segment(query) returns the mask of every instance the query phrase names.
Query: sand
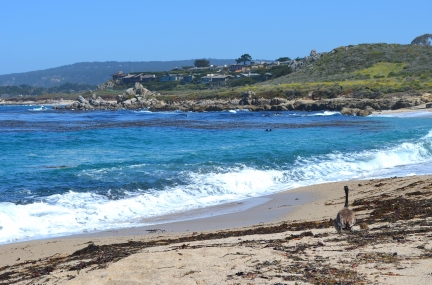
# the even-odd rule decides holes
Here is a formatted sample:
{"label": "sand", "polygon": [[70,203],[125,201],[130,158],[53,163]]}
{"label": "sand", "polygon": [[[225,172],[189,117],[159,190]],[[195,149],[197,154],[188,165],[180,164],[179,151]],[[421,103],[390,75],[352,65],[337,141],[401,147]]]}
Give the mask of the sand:
{"label": "sand", "polygon": [[[0,284],[370,284],[432,284],[432,175],[395,178],[329,183],[299,188],[269,196],[257,201],[245,201],[242,211],[193,220],[162,224],[156,226],[78,235],[70,237],[9,244],[0,246]],[[343,185],[350,186],[350,208],[354,209],[359,223],[352,231],[338,235],[330,221],[344,205]],[[211,210],[216,212],[240,210],[242,206],[234,204]]]}
{"label": "sand", "polygon": [[432,112],[432,108],[426,108],[426,103],[422,104],[420,104],[420,105],[408,108],[404,108],[393,110],[384,110],[378,111],[376,110],[371,113],[374,115],[378,114],[383,115],[392,115],[404,113],[408,113],[412,112],[412,113],[421,111],[422,112]]}

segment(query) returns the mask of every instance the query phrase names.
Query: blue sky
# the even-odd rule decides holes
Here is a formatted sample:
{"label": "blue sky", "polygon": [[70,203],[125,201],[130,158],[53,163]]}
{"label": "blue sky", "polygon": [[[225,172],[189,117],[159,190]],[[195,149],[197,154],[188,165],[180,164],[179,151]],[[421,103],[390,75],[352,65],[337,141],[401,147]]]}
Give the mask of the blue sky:
{"label": "blue sky", "polygon": [[431,0],[353,1],[270,0],[262,1],[248,0],[182,1],[168,0],[116,1],[106,0],[102,1],[80,0],[68,1],[30,0],[26,1],[18,0],[10,1],[2,0],[0,7],[0,74],[6,74],[38,70],[86,61],[161,61],[204,58],[216,58],[220,59],[237,58],[246,52],[256,59],[274,59],[284,56],[294,57],[308,55],[312,48],[319,52],[331,50],[336,47],[353,44],[382,42],[387,43],[409,44],[416,36],[432,32]]}

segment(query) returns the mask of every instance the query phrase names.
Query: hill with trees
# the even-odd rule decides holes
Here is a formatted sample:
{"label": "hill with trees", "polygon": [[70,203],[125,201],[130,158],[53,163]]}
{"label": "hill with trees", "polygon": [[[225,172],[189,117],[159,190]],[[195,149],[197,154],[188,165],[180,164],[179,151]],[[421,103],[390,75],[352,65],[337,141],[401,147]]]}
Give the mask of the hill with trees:
{"label": "hill with trees", "polygon": [[[167,61],[116,62],[118,61],[100,62],[82,62],[43,70],[12,74],[0,75],[0,86],[17,86],[25,84],[31,86],[48,88],[68,83],[95,85],[100,84],[110,79],[110,75],[121,70],[125,73],[136,72],[155,72],[166,71],[184,66],[193,66],[195,60],[189,60]],[[222,65],[235,63],[235,59],[206,59],[213,65]]]}
{"label": "hill with trees", "polygon": [[327,53],[317,61],[305,65],[299,70],[290,74],[257,85],[256,89],[275,89],[270,86],[276,86],[287,94],[305,95],[312,91],[319,91],[326,97],[335,97],[341,95],[348,95],[372,97],[400,92],[432,91],[432,46],[425,44],[417,44],[405,45],[380,43],[378,44],[362,44],[339,47]]}

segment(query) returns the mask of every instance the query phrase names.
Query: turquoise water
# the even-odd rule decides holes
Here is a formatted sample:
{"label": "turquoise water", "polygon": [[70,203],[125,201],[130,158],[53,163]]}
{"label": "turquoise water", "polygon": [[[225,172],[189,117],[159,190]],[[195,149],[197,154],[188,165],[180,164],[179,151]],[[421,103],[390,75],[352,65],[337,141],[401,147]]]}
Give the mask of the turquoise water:
{"label": "turquoise water", "polygon": [[39,106],[0,106],[0,243],[117,228],[145,225],[145,219],[269,194],[306,185],[335,181],[432,173],[432,116],[427,112],[419,112],[390,117],[381,116],[357,117],[344,116],[337,112],[257,112],[239,111],[202,113],[130,111],[65,112]]}

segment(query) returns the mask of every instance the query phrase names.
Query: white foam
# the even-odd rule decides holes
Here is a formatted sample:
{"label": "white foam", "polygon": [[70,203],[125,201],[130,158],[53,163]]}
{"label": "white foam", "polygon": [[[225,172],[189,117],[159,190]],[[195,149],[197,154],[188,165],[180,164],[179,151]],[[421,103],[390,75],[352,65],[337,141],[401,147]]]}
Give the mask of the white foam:
{"label": "white foam", "polygon": [[289,113],[288,116],[292,116],[307,117],[324,116],[329,116],[340,115],[341,113],[337,111],[322,111],[324,112],[310,113],[306,112],[298,113]]}
{"label": "white foam", "polygon": [[30,109],[27,110],[31,111],[44,111],[48,110],[48,108],[44,106],[39,106],[41,107]]}
{"label": "white foam", "polygon": [[154,112],[152,112],[147,109],[143,109],[134,111],[136,113],[141,113],[150,114]]}
{"label": "white foam", "polygon": [[318,113],[311,115],[312,116],[328,116],[339,115],[340,113],[341,112],[333,111],[326,111]]}

